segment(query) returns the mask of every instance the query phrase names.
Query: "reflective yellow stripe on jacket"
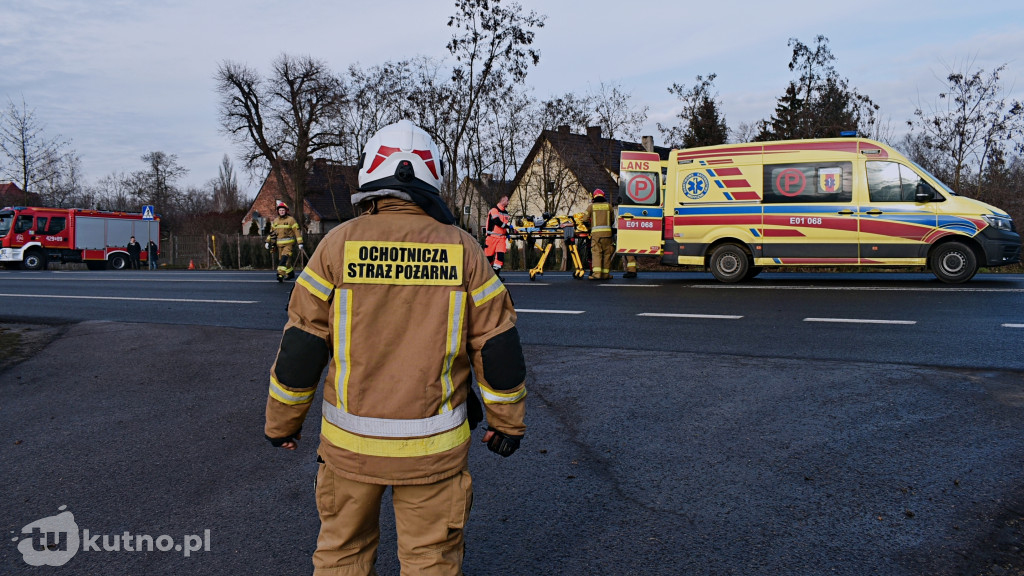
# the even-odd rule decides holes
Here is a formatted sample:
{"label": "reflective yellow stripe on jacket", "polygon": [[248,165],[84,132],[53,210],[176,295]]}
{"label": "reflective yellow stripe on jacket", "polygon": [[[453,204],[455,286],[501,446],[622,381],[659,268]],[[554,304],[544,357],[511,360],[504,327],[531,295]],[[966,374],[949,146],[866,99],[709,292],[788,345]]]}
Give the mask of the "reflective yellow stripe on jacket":
{"label": "reflective yellow stripe on jacket", "polygon": [[[445,394],[439,414],[421,419],[384,419],[358,416],[347,411],[349,376],[353,290],[341,289],[335,291],[333,327],[335,374],[334,385],[338,401],[336,406],[324,401],[322,424],[322,435],[333,445],[358,454],[387,457],[411,457],[431,455],[450,450],[466,442],[470,436],[465,403],[453,408],[450,403],[455,389],[450,375],[452,365],[462,346],[461,336],[465,313],[465,292],[453,291],[450,297],[447,343],[448,349],[443,365],[441,377]],[[308,289],[320,298],[328,283],[310,272]]]}

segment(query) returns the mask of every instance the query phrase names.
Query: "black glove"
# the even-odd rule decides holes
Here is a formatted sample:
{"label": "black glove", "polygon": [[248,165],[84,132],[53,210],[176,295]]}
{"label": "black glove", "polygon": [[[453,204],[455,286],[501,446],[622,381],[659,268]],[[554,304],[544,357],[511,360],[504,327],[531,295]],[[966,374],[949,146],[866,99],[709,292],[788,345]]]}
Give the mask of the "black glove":
{"label": "black glove", "polygon": [[272,438],[265,435],[265,438],[275,447],[280,447],[286,442],[293,441],[297,442],[299,437],[301,434],[301,427],[297,432],[291,435],[285,437],[277,438]]}
{"label": "black glove", "polygon": [[493,432],[493,435],[487,444],[489,450],[498,454],[503,457],[507,457],[514,453],[519,447],[522,436],[508,435],[488,426],[488,430]]}

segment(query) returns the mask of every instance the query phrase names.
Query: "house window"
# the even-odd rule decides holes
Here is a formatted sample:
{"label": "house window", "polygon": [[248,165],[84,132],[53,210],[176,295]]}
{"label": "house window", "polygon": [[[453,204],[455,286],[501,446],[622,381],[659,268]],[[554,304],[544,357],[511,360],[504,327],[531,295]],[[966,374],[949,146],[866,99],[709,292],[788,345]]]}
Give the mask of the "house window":
{"label": "house window", "polygon": [[551,195],[555,193],[555,180],[548,180],[545,185],[545,194]]}

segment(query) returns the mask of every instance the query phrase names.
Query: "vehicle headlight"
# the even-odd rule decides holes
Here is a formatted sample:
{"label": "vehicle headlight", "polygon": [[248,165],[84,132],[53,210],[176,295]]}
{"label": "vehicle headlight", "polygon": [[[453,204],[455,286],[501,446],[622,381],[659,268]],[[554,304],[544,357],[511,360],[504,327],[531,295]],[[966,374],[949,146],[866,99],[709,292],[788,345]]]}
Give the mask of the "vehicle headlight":
{"label": "vehicle headlight", "polygon": [[1014,231],[1014,226],[1013,222],[1010,217],[997,215],[982,215],[983,219],[991,226],[997,229],[1009,231]]}

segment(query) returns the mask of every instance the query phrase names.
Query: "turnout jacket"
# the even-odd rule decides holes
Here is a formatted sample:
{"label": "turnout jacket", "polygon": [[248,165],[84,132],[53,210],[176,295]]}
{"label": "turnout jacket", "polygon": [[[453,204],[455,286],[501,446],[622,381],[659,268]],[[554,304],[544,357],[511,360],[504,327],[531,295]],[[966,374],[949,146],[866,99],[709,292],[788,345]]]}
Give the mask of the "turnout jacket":
{"label": "turnout jacket", "polygon": [[393,198],[380,198],[375,210],[335,227],[318,246],[293,290],[279,351],[271,372],[264,434],[273,440],[297,435],[314,398],[323,368],[329,367],[324,382],[320,456],[340,474],[356,481],[381,484],[427,484],[449,477],[466,468],[470,436],[466,402],[474,375],[480,388],[489,426],[506,434],[521,435],[525,432],[525,367],[511,298],[488,264],[476,240],[460,228],[439,223],[413,203]]}
{"label": "turnout jacket", "polygon": [[612,237],[612,223],[613,219],[611,206],[606,200],[594,200],[588,207],[584,220],[589,226],[591,232],[591,236],[595,238]]}
{"label": "turnout jacket", "polygon": [[267,238],[267,242],[276,241],[277,246],[283,246],[296,243],[303,244],[303,239],[301,233],[300,228],[295,218],[288,214],[283,217],[278,217],[273,220],[272,224],[272,228]]}

